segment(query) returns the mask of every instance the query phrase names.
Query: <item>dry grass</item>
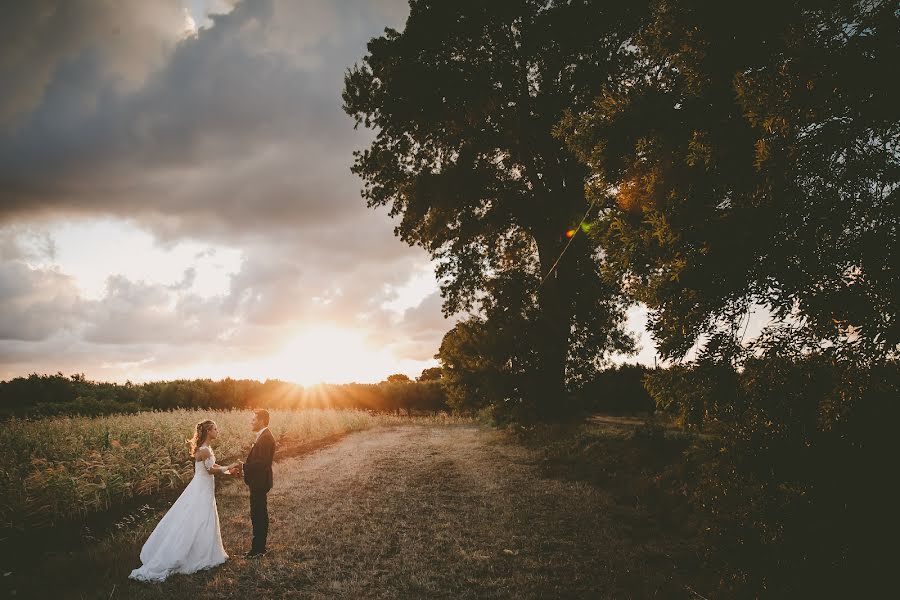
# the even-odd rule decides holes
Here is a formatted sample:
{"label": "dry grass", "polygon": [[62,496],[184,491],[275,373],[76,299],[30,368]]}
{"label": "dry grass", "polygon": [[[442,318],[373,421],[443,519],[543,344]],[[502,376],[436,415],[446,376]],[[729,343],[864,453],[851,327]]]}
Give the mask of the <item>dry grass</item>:
{"label": "dry grass", "polygon": [[[223,464],[245,455],[254,435],[248,430],[252,411],[224,410],[175,410],[100,417],[62,417],[34,420],[12,419],[3,423],[0,435],[0,530],[48,527],[107,510],[131,499],[145,497],[167,490],[180,490],[195,472],[185,441],[192,436],[195,423],[208,418],[216,421],[221,432],[216,444],[217,459]],[[272,430],[282,449],[335,435],[395,421],[401,417],[375,415],[359,410],[272,411]]]}
{"label": "dry grass", "polygon": [[406,422],[355,433],[310,455],[291,458],[276,464],[276,486],[270,495],[270,554],[258,561],[243,559],[250,536],[247,489],[236,481],[223,482],[217,495],[225,545],[232,558],[219,569],[189,576],[175,576],[158,587],[127,581],[127,573],[138,564],[140,545],[161,515],[154,515],[137,528],[99,544],[87,551],[46,561],[26,583],[23,576],[14,578],[20,597],[113,598],[654,598],[689,597],[672,558],[685,550],[685,544],[642,522],[640,510],[623,511],[620,498],[601,487],[577,478],[549,476],[545,454],[518,443],[510,434],[472,425]]}

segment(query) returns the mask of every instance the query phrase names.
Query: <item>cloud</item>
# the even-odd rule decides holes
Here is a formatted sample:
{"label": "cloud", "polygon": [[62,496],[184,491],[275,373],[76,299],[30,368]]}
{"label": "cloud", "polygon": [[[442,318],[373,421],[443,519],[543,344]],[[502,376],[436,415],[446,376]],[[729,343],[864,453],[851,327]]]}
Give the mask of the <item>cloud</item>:
{"label": "cloud", "polygon": [[8,227],[0,230],[0,261],[8,261],[19,260],[28,263],[40,263],[46,260],[56,259],[57,247],[55,242],[48,232],[39,229],[16,227]]}
{"label": "cloud", "polygon": [[[341,111],[344,70],[363,57],[367,41],[388,26],[401,29],[409,9],[406,0],[323,0],[191,1],[170,0],[132,5],[41,0],[17,4],[0,26],[0,251],[0,375],[20,374],[37,368],[89,371],[115,379],[152,372],[161,373],[195,363],[226,364],[269,352],[303,328],[329,324],[358,330],[378,347],[389,348],[400,360],[429,361],[451,324],[442,318],[437,294],[398,315],[382,306],[429,262],[426,252],[400,243],[385,212],[368,210],[359,193],[361,182],[349,172],[353,151],[369,144],[371,132],[353,130],[353,121]],[[202,252],[161,282],[106,271],[106,288],[89,298],[82,295],[77,280],[59,269],[50,225],[73,217],[118,221],[153,235],[157,244],[170,248],[188,240],[239,250],[242,260],[225,292],[201,297],[196,289]]]}
{"label": "cloud", "polygon": [[[0,137],[0,220],[41,213],[101,213],[140,218],[163,235],[244,235],[269,231],[270,227],[316,228],[359,212],[359,182],[348,173],[352,150],[366,143],[368,134],[352,130],[352,122],[340,109],[344,69],[361,58],[367,38],[380,32],[387,14],[395,18],[404,2],[389,3],[275,0],[239,3],[230,14],[213,16],[213,25],[173,44],[170,36],[160,34],[159,47],[170,49],[164,63],[133,66],[143,84],[136,88],[120,85],[122,69],[139,59],[133,48],[111,66],[112,57],[123,51],[113,41],[90,44],[99,26],[88,26],[89,16],[116,28],[117,15],[82,15],[71,22],[78,42],[42,56],[42,92],[27,94],[32,104],[26,108],[19,102],[17,124]],[[36,30],[51,37],[56,29]],[[127,34],[139,26],[129,22]]]}
{"label": "cloud", "polygon": [[184,31],[185,15],[179,0],[163,0],[130,4],[121,3],[73,2],[58,0],[31,0],[6,5],[0,27],[0,87],[5,91],[0,97],[0,124],[5,128],[20,125],[34,109],[49,86],[63,82],[65,78],[61,76],[67,66],[87,56],[93,56],[99,73],[116,90],[132,90],[141,85],[149,74],[160,67]]}
{"label": "cloud", "polygon": [[431,360],[438,350],[444,334],[454,326],[461,316],[445,318],[441,311],[442,299],[439,293],[435,292],[427,296],[416,306],[408,308],[398,318],[389,311],[376,311],[370,318],[378,324],[372,328],[372,332],[369,339],[375,345],[390,348],[398,358],[414,360]]}
{"label": "cloud", "polygon": [[76,324],[83,307],[74,283],[70,277],[52,269],[35,269],[20,261],[0,262],[0,314],[4,315],[0,321],[0,340],[41,341],[58,331],[71,328]]}
{"label": "cloud", "polygon": [[393,311],[383,308],[412,273],[421,272],[423,265],[412,256],[403,261],[363,262],[331,272],[328,262],[290,260],[270,246],[246,246],[244,259],[225,293],[202,297],[195,292],[196,267],[187,267],[180,276],[164,282],[138,281],[119,274],[108,276],[102,296],[86,299],[72,277],[59,271],[58,266],[34,267],[25,262],[22,244],[17,239],[10,244],[16,257],[0,262],[0,378],[36,371],[84,372],[95,377],[142,379],[149,373],[172,373],[192,364],[223,365],[242,363],[271,353],[305,330],[331,326],[355,331],[369,342],[373,351],[388,349],[399,360],[430,361],[442,336],[439,298],[435,296],[406,311],[398,322]]}
{"label": "cloud", "polygon": [[101,300],[88,303],[84,315],[86,327],[83,338],[86,342],[107,344],[157,343],[170,345],[213,341],[226,329],[228,320],[220,299],[204,299],[189,293],[173,291],[170,286],[131,281],[121,276],[111,276],[107,283],[107,293]]}

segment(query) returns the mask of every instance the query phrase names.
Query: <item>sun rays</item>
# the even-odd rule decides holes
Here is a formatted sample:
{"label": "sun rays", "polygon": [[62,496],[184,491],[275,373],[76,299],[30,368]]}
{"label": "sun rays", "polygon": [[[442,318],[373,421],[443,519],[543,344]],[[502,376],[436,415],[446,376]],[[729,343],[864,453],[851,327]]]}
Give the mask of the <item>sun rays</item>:
{"label": "sun rays", "polygon": [[334,325],[317,325],[301,329],[273,354],[261,357],[250,364],[253,370],[267,377],[293,382],[308,386],[320,383],[344,383],[352,381],[378,381],[397,368],[397,359],[384,349],[374,347],[365,341],[364,332]]}

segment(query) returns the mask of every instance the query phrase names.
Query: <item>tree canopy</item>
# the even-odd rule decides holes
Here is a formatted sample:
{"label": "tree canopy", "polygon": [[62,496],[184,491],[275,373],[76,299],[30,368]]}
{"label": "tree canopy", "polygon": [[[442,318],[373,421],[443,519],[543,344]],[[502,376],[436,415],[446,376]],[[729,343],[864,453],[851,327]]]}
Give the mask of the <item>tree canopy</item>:
{"label": "tree canopy", "polygon": [[[630,42],[630,59],[617,82],[602,85],[590,109],[572,108],[556,130],[589,169],[589,193],[603,209],[591,228],[606,253],[605,272],[649,307],[649,327],[663,357],[686,363],[646,376],[645,386],[658,405],[687,426],[715,425],[721,436],[714,439],[694,493],[698,505],[715,519],[710,545],[728,556],[732,571],[724,595],[777,597],[851,595],[889,569],[877,543],[860,537],[859,531],[875,532],[890,510],[877,486],[889,467],[891,428],[897,419],[898,369],[898,188],[900,184],[900,113],[892,74],[900,56],[900,13],[895,2],[855,0],[730,3],[663,0],[654,2]],[[762,305],[772,314],[772,322],[753,343],[743,343],[751,308]]]}
{"label": "tree canopy", "polygon": [[778,323],[760,343],[829,351],[867,361],[895,354],[900,336],[897,319],[897,268],[898,182],[900,178],[900,109],[889,73],[900,58],[900,20],[894,3],[851,0],[734,4],[711,2],[657,2],[634,35],[632,58],[619,83],[604,86],[590,110],[572,110],[557,131],[590,167],[595,183],[591,190],[607,206],[595,229],[609,255],[608,264],[627,281],[629,292],[652,308],[650,327],[664,357],[681,358],[700,338],[707,338],[707,354],[733,354],[740,343],[745,314],[754,303],[768,307]]}
{"label": "tree canopy", "polygon": [[[628,53],[624,44],[642,9],[639,4],[521,0],[506,2],[412,0],[404,32],[389,29],[369,43],[367,55],[345,75],[344,108],[360,124],[378,132],[370,147],[357,153],[353,169],[365,182],[363,194],[370,206],[390,206],[390,214],[400,219],[395,232],[405,242],[422,246],[437,260],[445,313],[471,311],[497,332],[496,315],[502,311],[504,324],[519,321],[518,336],[532,335],[541,343],[524,344],[539,352],[543,402],[559,404],[565,383],[575,370],[595,368],[609,350],[627,351],[632,343],[622,328],[625,304],[617,282],[601,278],[598,244],[579,234],[551,274],[550,270],[570,240],[564,234],[577,224],[588,208],[583,184],[589,171],[551,130],[567,109],[587,108],[602,83],[616,77]],[[506,336],[507,351],[515,352],[512,337]]]}

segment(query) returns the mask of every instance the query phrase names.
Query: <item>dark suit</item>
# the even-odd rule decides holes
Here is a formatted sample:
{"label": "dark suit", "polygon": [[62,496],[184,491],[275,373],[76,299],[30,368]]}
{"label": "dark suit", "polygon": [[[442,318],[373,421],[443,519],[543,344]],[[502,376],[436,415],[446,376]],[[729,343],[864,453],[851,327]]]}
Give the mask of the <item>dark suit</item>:
{"label": "dark suit", "polygon": [[275,449],[275,440],[270,430],[266,429],[259,436],[258,440],[252,445],[246,461],[243,465],[243,477],[250,490],[250,506],[253,537],[251,552],[264,552],[265,548],[269,522],[267,507],[267,494],[273,485],[273,478],[272,465]]}

